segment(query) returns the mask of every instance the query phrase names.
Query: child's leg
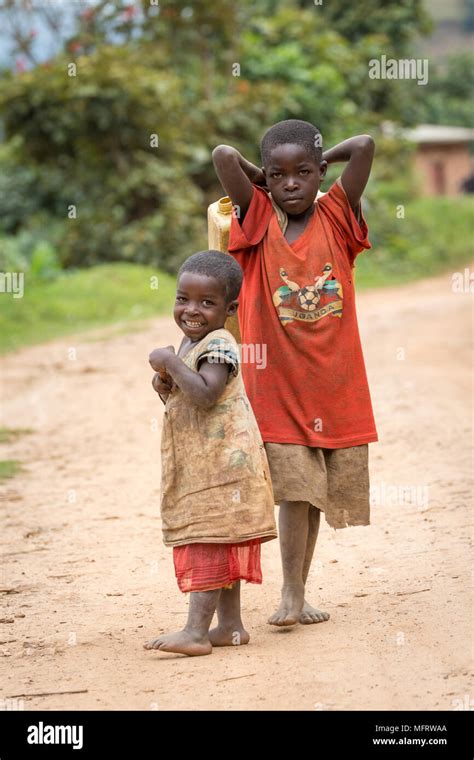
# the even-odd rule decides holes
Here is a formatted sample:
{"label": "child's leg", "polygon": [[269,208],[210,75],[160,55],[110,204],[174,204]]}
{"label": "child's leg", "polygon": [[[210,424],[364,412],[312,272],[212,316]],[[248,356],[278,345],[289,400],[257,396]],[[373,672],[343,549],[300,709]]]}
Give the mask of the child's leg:
{"label": "child's leg", "polygon": [[294,502],[282,501],[280,505],[279,518],[279,535],[283,574],[282,600],[279,609],[268,619],[270,624],[282,626],[294,625],[298,622],[303,608],[304,596],[303,568],[308,541],[309,525],[309,509],[313,509],[306,501]]}
{"label": "child's leg", "polygon": [[212,646],[209,637],[209,629],[221,592],[220,588],[212,591],[198,592],[191,592],[187,624],[183,630],[178,632],[159,636],[143,645],[145,649],[157,649],[162,651],[182,653],[192,656],[211,654]]}
{"label": "child's leg", "polygon": [[250,638],[248,632],[244,629],[241,617],[240,594],[240,581],[236,581],[233,585],[231,589],[222,589],[217,606],[218,625],[209,631],[209,638],[213,646],[236,646],[248,643]]}
{"label": "child's leg", "polygon": [[308,536],[303,565],[303,581],[305,584],[308,576],[311,565],[320,525],[320,510],[309,504],[308,515]]}
{"label": "child's leg", "polygon": [[[320,510],[312,505],[309,505],[308,517],[309,521],[308,526],[308,535],[303,567],[303,581],[306,587],[306,583],[310,568],[318,535],[320,523]],[[313,607],[305,599],[302,611],[298,621],[303,624],[307,624],[323,622],[329,619],[329,614]]]}

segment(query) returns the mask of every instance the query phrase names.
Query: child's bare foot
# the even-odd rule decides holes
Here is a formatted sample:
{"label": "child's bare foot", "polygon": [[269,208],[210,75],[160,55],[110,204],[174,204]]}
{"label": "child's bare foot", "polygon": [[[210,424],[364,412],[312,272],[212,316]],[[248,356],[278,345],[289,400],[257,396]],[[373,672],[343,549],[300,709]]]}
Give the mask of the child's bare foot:
{"label": "child's bare foot", "polygon": [[250,639],[249,633],[242,627],[235,630],[224,628],[218,625],[217,627],[209,631],[209,638],[212,646],[238,646],[248,644]]}
{"label": "child's bare foot", "polygon": [[212,654],[212,647],[209,638],[197,638],[187,631],[183,630],[178,632],[162,635],[145,643],[143,647],[147,650],[158,650],[168,652],[181,653],[190,656],[198,656]]}
{"label": "child's bare foot", "polygon": [[325,612],[315,608],[311,605],[308,602],[304,601],[303,609],[299,617],[299,622],[302,624],[310,624],[324,622],[330,618],[329,614]]}
{"label": "child's bare foot", "polygon": [[279,607],[275,613],[268,619],[268,623],[272,625],[283,626],[289,626],[297,624],[303,609],[304,597],[304,588],[301,584],[301,588],[297,587],[292,587],[284,588],[282,592],[282,599]]}

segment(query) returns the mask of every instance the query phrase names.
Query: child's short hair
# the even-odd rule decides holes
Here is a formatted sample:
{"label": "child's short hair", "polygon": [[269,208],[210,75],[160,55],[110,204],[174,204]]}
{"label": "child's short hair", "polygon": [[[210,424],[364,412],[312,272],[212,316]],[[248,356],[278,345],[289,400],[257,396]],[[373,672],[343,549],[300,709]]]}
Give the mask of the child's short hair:
{"label": "child's short hair", "polygon": [[221,286],[225,294],[227,303],[236,299],[240,293],[243,277],[243,271],[240,265],[231,255],[215,250],[208,250],[198,252],[189,257],[181,266],[178,272],[178,281],[183,272],[190,272],[215,278]]}
{"label": "child's short hair", "polygon": [[263,166],[269,166],[271,151],[279,145],[287,143],[295,143],[304,147],[314,161],[319,164],[322,159],[322,138],[319,129],[309,122],[293,119],[278,122],[268,129],[261,141],[261,156]]}

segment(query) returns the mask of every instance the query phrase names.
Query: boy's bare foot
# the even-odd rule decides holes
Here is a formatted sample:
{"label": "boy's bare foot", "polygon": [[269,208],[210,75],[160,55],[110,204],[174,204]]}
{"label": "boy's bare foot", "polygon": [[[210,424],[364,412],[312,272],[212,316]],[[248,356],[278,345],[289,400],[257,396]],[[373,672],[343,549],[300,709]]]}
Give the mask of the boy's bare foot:
{"label": "boy's bare foot", "polygon": [[190,656],[198,656],[212,654],[212,645],[208,638],[198,639],[185,630],[177,632],[162,635],[145,643],[143,647],[147,650],[158,650],[168,652],[181,653]]}
{"label": "boy's bare foot", "polygon": [[209,631],[209,638],[212,646],[238,646],[248,644],[250,639],[249,633],[244,628],[240,628],[236,630],[226,629],[218,625],[218,626]]}
{"label": "boy's bare foot", "polygon": [[287,589],[284,588],[282,592],[282,599],[279,607],[275,613],[268,619],[268,624],[279,626],[289,626],[297,624],[303,609],[304,597],[304,588],[302,584],[301,589],[292,587]]}
{"label": "boy's bare foot", "polygon": [[324,622],[330,618],[330,614],[315,608],[307,602],[305,600],[304,602],[303,608],[298,621],[302,624],[310,624]]}

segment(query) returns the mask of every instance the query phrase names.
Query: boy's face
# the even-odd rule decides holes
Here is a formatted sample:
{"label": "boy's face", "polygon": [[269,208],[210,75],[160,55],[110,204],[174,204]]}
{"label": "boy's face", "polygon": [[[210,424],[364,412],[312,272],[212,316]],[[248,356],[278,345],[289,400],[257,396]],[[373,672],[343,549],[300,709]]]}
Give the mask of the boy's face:
{"label": "boy's face", "polygon": [[187,337],[194,342],[200,340],[210,332],[223,327],[227,317],[236,312],[238,301],[226,302],[226,295],[221,285],[214,277],[185,271],[178,280],[176,298],[174,309],[174,320]]}
{"label": "boy's face", "polygon": [[277,146],[271,151],[269,164],[262,168],[266,178],[267,186],[277,204],[290,216],[297,216],[302,214],[313,204],[327,168],[327,162],[322,160],[319,165],[303,146],[295,143],[286,143]]}

